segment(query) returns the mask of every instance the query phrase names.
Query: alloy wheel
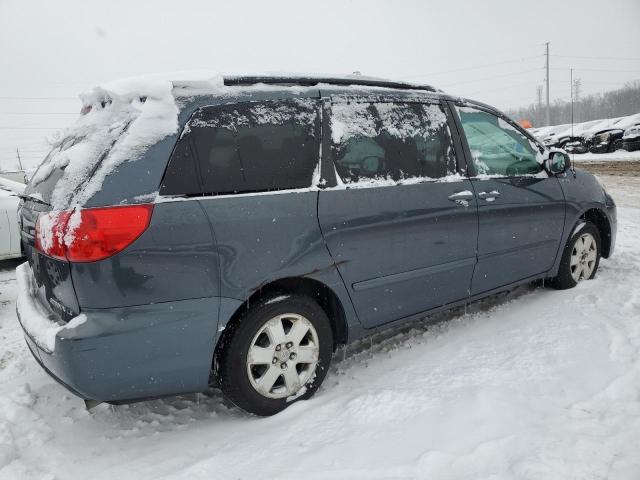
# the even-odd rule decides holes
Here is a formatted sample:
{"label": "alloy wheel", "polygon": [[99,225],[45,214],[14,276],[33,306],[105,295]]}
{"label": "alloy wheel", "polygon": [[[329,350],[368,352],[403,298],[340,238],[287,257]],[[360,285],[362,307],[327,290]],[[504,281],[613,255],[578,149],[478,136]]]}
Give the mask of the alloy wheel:
{"label": "alloy wheel", "polygon": [[597,257],[597,244],[595,238],[589,233],[583,233],[574,244],[571,255],[570,264],[571,274],[575,282],[591,278],[595,268]]}
{"label": "alloy wheel", "polygon": [[284,398],[294,395],[300,391],[307,382],[313,378],[319,358],[319,345],[317,332],[309,320],[303,316],[296,314],[283,314],[272,318],[263,325],[253,338],[247,354],[246,363],[247,374],[251,384],[256,391],[267,398]]}

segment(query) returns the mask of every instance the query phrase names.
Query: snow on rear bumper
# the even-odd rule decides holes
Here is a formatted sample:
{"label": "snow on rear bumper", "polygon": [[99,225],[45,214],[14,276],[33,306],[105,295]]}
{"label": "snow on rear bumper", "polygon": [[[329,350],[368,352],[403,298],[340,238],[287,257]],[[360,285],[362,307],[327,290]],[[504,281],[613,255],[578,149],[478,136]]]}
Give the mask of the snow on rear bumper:
{"label": "snow on rear bumper", "polygon": [[82,321],[73,326],[60,326],[45,315],[30,286],[30,270],[28,265],[17,273],[20,288],[17,312],[28,345],[37,361],[52,377],[81,398],[102,401],[126,401],[187,392],[204,391],[208,385],[217,324],[218,298],[195,299],[149,305],[83,311]]}
{"label": "snow on rear bumper", "polygon": [[42,349],[49,353],[53,352],[55,348],[56,338],[59,335],[64,335],[64,331],[70,329],[77,327],[86,321],[86,316],[83,314],[78,315],[65,324],[60,324],[55,321],[53,316],[43,307],[37,299],[34,290],[33,272],[27,261],[16,268],[16,274],[18,286],[17,311],[18,318],[25,333]]}

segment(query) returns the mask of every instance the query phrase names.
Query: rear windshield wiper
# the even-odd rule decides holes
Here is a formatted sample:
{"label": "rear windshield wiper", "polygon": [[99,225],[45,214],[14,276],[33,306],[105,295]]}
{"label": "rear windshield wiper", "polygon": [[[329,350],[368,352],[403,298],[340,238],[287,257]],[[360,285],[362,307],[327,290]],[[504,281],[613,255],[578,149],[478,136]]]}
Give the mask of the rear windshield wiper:
{"label": "rear windshield wiper", "polygon": [[41,204],[49,206],[51,205],[47,202],[35,196],[27,194],[22,194],[14,193],[14,195],[25,201],[30,201]]}

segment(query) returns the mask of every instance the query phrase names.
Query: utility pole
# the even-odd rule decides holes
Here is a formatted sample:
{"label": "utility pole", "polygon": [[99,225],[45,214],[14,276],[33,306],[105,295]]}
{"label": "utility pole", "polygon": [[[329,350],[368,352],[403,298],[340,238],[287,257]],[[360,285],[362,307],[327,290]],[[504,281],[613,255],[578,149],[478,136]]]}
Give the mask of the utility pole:
{"label": "utility pole", "polygon": [[581,121],[582,117],[581,112],[580,98],[581,90],[581,79],[578,78],[573,80],[572,87],[573,85],[573,96],[575,105],[576,115],[577,121]]}
{"label": "utility pole", "polygon": [[549,42],[546,42],[546,125],[549,126],[550,124],[550,100],[549,87],[550,83],[549,70]]}
{"label": "utility pole", "polygon": [[539,85],[536,87],[536,91],[537,105],[540,110],[542,110],[542,104],[543,90],[543,86]]}
{"label": "utility pole", "polygon": [[576,103],[580,101],[581,85],[581,80],[582,79],[578,78],[574,80],[573,81],[573,86],[574,96]]}
{"label": "utility pole", "polygon": [[573,85],[574,87],[573,80],[573,68],[571,68],[570,71],[570,84],[571,106],[571,135],[573,138],[574,111],[574,94]]}
{"label": "utility pole", "polygon": [[542,119],[543,89],[543,85],[538,85],[536,88],[537,107],[535,113],[536,122],[536,126],[541,126],[543,123]]}

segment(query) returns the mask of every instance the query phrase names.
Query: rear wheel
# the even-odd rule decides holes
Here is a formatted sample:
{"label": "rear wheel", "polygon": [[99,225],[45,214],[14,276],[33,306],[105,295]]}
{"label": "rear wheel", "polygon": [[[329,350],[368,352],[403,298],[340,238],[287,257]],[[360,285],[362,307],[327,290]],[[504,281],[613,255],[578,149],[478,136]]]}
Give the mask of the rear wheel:
{"label": "rear wheel", "polygon": [[242,315],[226,334],[216,356],[216,371],[223,393],[234,404],[253,414],[264,416],[278,413],[294,401],[310,398],[322,383],[330,363],[333,347],[333,335],[329,321],[323,309],[307,296],[284,296],[257,304]]}
{"label": "rear wheel", "polygon": [[581,227],[574,229],[574,233],[567,243],[564,250],[557,276],[552,280],[552,284],[555,288],[562,289],[572,288],[580,281],[594,278],[598,267],[601,256],[601,241],[599,232],[596,226],[590,222],[584,222]]}
{"label": "rear wheel", "polygon": [[613,141],[610,152],[615,152],[615,151],[623,149],[623,143],[621,139],[620,139]]}

